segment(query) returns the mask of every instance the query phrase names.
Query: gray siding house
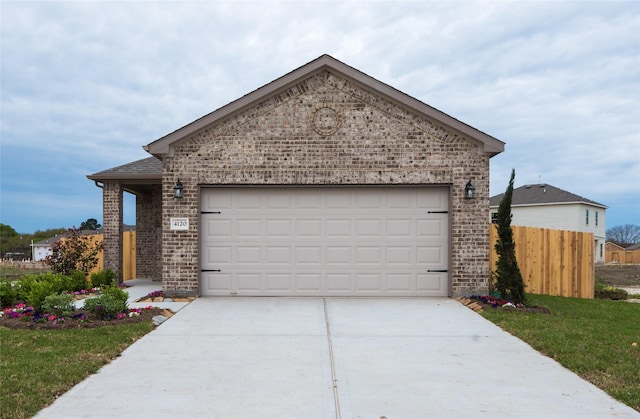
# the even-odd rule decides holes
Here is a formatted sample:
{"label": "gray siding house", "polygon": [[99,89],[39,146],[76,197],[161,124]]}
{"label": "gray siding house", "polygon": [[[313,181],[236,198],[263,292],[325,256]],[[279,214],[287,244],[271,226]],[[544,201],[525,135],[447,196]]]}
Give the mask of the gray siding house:
{"label": "gray siding house", "polygon": [[122,192],[136,194],[137,275],[161,281],[165,292],[201,295],[302,296],[454,296],[486,292],[489,273],[489,159],[504,150],[504,143],[325,54],[241,98],[143,147],[152,157],[87,176],[103,189],[105,254],[105,268],[120,270],[122,255]]}

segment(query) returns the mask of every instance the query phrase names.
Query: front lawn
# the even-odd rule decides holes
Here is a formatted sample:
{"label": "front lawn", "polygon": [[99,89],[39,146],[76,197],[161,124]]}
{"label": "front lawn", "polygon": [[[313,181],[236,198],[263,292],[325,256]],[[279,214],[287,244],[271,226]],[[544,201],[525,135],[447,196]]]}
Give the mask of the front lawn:
{"label": "front lawn", "polygon": [[513,311],[483,310],[482,315],[510,333],[520,338],[542,353],[554,359],[564,366],[605,391],[613,397],[639,411],[640,405],[640,304],[618,301],[596,299],[592,300],[534,295],[528,295],[529,305],[547,307],[552,314],[539,314]]}
{"label": "front lawn", "polygon": [[0,417],[17,419],[31,417],[54,400],[116,357],[127,347],[153,329],[152,321],[93,328],[29,330],[25,329],[12,329],[0,327],[1,354],[0,359],[0,376],[2,380],[0,388]]}

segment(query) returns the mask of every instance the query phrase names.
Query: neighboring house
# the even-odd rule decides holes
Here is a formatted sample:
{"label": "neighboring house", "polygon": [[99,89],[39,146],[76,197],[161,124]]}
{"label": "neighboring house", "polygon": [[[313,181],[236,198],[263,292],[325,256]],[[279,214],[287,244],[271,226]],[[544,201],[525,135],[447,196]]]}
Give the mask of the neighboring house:
{"label": "neighboring house", "polygon": [[[57,241],[66,236],[66,234],[61,234],[50,238],[33,243],[32,247],[33,253],[33,258],[34,262],[43,261],[45,260],[47,256],[52,255],[52,245]],[[103,230],[83,230],[79,233],[83,236],[86,236],[96,234],[101,234]],[[135,226],[123,225],[123,231],[135,231]]]}
{"label": "neighboring house", "polygon": [[[504,143],[325,54],[315,60],[144,147],[151,157],[87,176],[103,189],[104,267],[119,271],[122,264],[122,192],[136,194],[136,277],[161,280],[165,292],[203,295],[302,296],[458,296],[488,291],[489,222],[489,159],[504,150]],[[467,197],[467,185],[475,187],[475,196]]]}
{"label": "neighboring house", "polygon": [[33,243],[32,247],[33,251],[33,258],[34,262],[44,261],[48,255],[52,255],[52,245],[60,238],[57,234],[55,237],[50,238]]}
{"label": "neighboring house", "polygon": [[[553,186],[542,183],[522,186],[513,190],[512,203],[512,225],[584,232],[594,233],[594,262],[599,263],[605,263],[606,212],[607,206],[574,194]],[[495,222],[499,205],[504,195],[500,194],[490,198],[491,221]]]}
{"label": "neighboring house", "polygon": [[616,244],[612,242],[606,242],[606,262],[609,263],[636,264],[640,264],[640,243],[636,243],[625,248]]}

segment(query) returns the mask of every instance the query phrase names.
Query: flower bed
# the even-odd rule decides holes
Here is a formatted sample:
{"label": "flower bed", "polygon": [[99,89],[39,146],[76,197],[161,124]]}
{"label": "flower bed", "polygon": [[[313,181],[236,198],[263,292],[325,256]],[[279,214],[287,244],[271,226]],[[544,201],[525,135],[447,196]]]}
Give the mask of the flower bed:
{"label": "flower bed", "polygon": [[125,312],[119,313],[114,319],[104,320],[89,311],[81,310],[74,311],[71,316],[63,317],[47,313],[40,313],[35,311],[33,307],[28,306],[22,302],[12,307],[8,307],[0,312],[0,326],[12,328],[35,329],[85,328],[89,328],[128,323],[134,323],[142,321],[151,320],[153,316],[161,313],[161,309],[149,306],[144,308],[130,308]]}
{"label": "flower bed", "polygon": [[135,301],[144,303],[151,302],[157,303],[158,302],[191,302],[196,298],[192,297],[181,297],[177,296],[169,297],[165,296],[162,290],[157,290],[151,292],[145,296]]}
{"label": "flower bed", "polygon": [[489,295],[474,295],[467,298],[457,298],[461,303],[471,309],[477,312],[480,312],[484,309],[493,309],[511,311],[550,314],[550,312],[547,308],[534,306],[526,306],[522,304],[515,304],[504,299]]}

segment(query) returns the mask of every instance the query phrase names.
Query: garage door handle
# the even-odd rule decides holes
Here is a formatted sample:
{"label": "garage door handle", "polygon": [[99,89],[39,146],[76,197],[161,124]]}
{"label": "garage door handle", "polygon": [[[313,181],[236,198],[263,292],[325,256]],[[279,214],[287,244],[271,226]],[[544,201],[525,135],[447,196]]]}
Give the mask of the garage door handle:
{"label": "garage door handle", "polygon": [[429,269],[429,270],[426,271],[428,272],[441,273],[445,273],[449,271],[445,269],[443,270],[433,270]]}
{"label": "garage door handle", "polygon": [[202,269],[201,272],[221,272],[221,270],[219,269]]}
{"label": "garage door handle", "polygon": [[221,212],[219,211],[201,211],[201,214],[221,214]]}
{"label": "garage door handle", "polygon": [[428,211],[428,214],[448,214],[449,211],[444,210],[442,211]]}

